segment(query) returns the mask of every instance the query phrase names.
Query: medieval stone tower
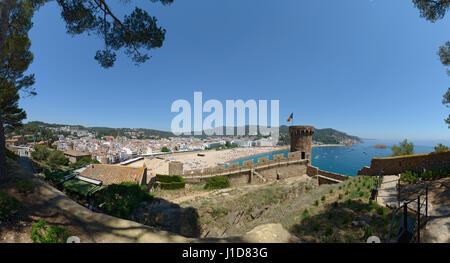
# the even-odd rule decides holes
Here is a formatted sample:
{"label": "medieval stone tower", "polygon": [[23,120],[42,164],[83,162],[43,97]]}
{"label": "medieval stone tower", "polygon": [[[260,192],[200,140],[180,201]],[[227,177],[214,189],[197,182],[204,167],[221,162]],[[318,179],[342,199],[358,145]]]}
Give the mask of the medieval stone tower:
{"label": "medieval stone tower", "polygon": [[293,152],[297,151],[301,152],[301,158],[304,159],[311,161],[312,141],[312,136],[315,132],[315,128],[312,126],[291,126],[289,127],[290,137],[290,151]]}

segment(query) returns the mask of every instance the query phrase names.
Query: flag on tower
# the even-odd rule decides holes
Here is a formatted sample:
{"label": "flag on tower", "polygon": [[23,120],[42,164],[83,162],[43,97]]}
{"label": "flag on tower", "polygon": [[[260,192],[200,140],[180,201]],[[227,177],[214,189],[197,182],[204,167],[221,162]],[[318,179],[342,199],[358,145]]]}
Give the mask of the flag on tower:
{"label": "flag on tower", "polygon": [[290,122],[293,118],[293,113],[290,113],[292,114],[288,117],[287,122]]}

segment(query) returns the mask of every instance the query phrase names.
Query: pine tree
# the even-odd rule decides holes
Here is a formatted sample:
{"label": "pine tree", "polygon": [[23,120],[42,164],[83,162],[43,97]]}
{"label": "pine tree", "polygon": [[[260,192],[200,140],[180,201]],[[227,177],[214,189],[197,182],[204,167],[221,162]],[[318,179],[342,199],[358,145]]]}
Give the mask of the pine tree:
{"label": "pine tree", "polygon": [[[164,41],[166,30],[159,26],[156,18],[149,15],[146,11],[136,7],[131,13],[120,20],[112,11],[106,0],[56,0],[61,8],[61,16],[66,24],[67,33],[74,35],[86,33],[99,36],[104,40],[104,47],[97,51],[94,57],[102,67],[107,68],[112,67],[116,59],[116,52],[122,50],[137,64],[145,62],[151,58],[145,51],[161,47]],[[31,28],[31,20],[33,13],[49,0],[0,0],[0,67],[2,71],[7,68],[6,62],[8,53],[6,49],[11,47],[7,42],[9,34],[13,24],[13,16],[17,14],[19,24],[24,27],[19,29],[22,33],[22,39],[10,40],[13,45],[22,40],[22,52],[28,49],[29,40],[25,33]],[[16,119],[16,125],[26,114],[18,107],[17,102],[20,96],[18,92],[14,94],[14,89],[18,89],[19,85],[24,90],[32,86],[34,82],[34,75],[18,77],[22,79],[21,84],[7,82],[0,86],[1,90],[0,95],[6,98],[0,100],[0,179],[7,174],[6,165],[5,138],[5,125]],[[149,0],[153,2],[159,2],[165,5],[171,4],[174,0]],[[18,6],[25,7],[23,16],[16,12]],[[27,94],[34,94],[33,90]],[[123,1],[127,3],[131,1]]]}

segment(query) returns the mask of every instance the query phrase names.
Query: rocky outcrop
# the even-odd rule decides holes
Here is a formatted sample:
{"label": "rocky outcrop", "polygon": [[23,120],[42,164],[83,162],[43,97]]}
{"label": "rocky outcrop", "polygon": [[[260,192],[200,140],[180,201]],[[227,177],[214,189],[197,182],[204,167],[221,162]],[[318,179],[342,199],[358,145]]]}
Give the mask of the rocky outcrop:
{"label": "rocky outcrop", "polygon": [[248,232],[244,235],[241,238],[243,242],[256,243],[290,243],[295,242],[297,243],[301,241],[296,237],[291,234],[285,229],[284,229],[282,225],[278,223],[277,224],[271,223],[273,224],[266,224],[255,227],[254,229]]}

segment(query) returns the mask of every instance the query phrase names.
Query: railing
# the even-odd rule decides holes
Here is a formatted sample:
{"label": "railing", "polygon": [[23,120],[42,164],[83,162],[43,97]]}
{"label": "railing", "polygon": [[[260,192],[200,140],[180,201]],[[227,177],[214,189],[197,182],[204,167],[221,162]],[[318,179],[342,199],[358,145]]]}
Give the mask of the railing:
{"label": "railing", "polygon": [[[394,210],[393,216],[390,227],[386,243],[390,242],[395,221],[398,212],[402,210],[403,212],[403,220],[400,227],[399,232],[396,236],[396,242],[405,242],[405,240],[401,240],[402,236],[407,234],[412,236],[409,238],[407,238],[406,242],[411,242],[417,233],[417,241],[419,244],[421,239],[420,232],[421,230],[426,223],[428,218],[428,185],[426,185],[418,195],[417,197],[404,203]],[[409,219],[408,212],[410,210],[416,213],[417,221],[413,223],[408,220]],[[417,202],[417,210],[412,209],[412,204]],[[424,216],[421,212],[422,206],[425,206],[424,210]],[[411,223],[413,228],[411,233]],[[411,204],[410,208],[407,206]],[[404,231],[400,231],[401,228]],[[399,191],[401,189],[398,187]]]}

